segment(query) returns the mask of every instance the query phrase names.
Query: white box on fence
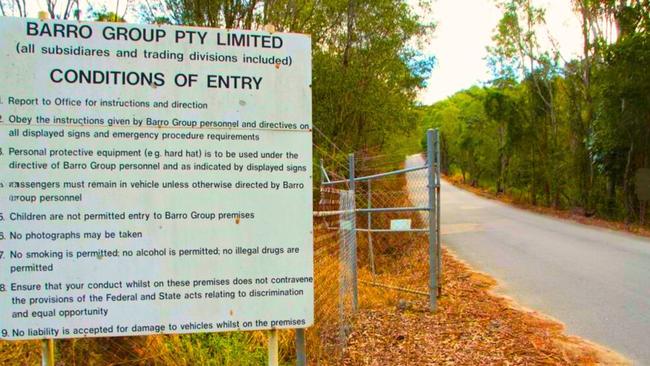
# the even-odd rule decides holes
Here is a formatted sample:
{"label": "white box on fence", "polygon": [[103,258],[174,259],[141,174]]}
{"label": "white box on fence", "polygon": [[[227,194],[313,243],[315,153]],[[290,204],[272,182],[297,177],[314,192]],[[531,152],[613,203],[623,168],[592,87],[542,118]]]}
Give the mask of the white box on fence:
{"label": "white box on fence", "polygon": [[390,221],[390,229],[393,231],[401,231],[410,230],[411,228],[411,219],[396,219]]}

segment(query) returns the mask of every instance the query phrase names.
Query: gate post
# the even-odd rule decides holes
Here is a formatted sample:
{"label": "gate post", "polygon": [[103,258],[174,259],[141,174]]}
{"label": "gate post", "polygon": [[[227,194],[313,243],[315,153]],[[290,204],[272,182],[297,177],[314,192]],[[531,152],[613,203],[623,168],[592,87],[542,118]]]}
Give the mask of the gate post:
{"label": "gate post", "polygon": [[429,307],[432,312],[436,310],[437,306],[437,294],[438,290],[437,279],[437,274],[438,260],[436,256],[437,252],[437,234],[436,225],[437,221],[436,217],[435,192],[435,186],[434,165],[436,159],[434,153],[434,130],[430,129],[426,132],[427,138],[427,164],[428,186],[428,219],[429,258]]}
{"label": "gate post", "polygon": [[352,197],[351,208],[351,242],[350,240],[351,248],[351,259],[350,257],[351,264],[352,280],[353,302],[353,311],[356,312],[358,308],[358,284],[357,261],[357,240],[356,236],[357,232],[356,227],[356,193],[355,170],[355,158],[354,154],[349,154],[349,187]]}
{"label": "gate post", "polygon": [[436,232],[437,260],[438,265],[437,268],[437,274],[438,296],[442,296],[442,262],[441,239],[441,225],[440,221],[441,217],[441,201],[440,197],[441,191],[441,184],[440,180],[441,168],[441,142],[439,129],[435,129],[435,134],[435,178],[436,188],[435,192],[436,224],[435,226]]}

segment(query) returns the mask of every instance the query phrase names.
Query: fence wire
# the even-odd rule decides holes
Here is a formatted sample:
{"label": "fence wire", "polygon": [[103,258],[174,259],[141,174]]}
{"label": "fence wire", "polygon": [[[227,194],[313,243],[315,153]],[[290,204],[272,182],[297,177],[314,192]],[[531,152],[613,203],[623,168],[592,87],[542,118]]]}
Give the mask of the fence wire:
{"label": "fence wire", "polygon": [[342,357],[342,353],[348,336],[351,331],[351,325],[353,314],[353,266],[354,260],[353,245],[354,233],[352,225],[354,198],[352,192],[343,187],[339,188],[329,187],[323,187],[319,192],[319,199],[315,209],[326,214],[314,217],[314,264],[315,318],[315,325],[307,331],[310,357],[313,360],[328,360],[334,363]]}
{"label": "fence wire", "polygon": [[[390,305],[400,305],[416,296],[436,296],[439,288],[431,290],[430,257],[439,260],[439,246],[431,256],[429,234],[436,235],[436,211],[432,207],[430,180],[433,169],[429,169],[426,159],[416,158],[410,159],[407,165],[405,156],[377,155],[359,154],[345,166],[340,158],[327,160],[317,167],[324,180],[314,194],[319,198],[314,212],[315,310],[315,326],[307,333],[311,335],[310,347],[311,360],[319,364],[337,364],[344,352],[347,337],[351,331],[355,312],[359,308]],[[382,174],[401,170],[406,168],[424,168],[418,170],[389,175]],[[433,275],[439,280],[439,261],[433,267],[438,271]],[[382,176],[366,179],[377,174]],[[350,175],[357,178],[350,181]]]}
{"label": "fence wire", "polygon": [[[380,286],[390,289],[428,296],[428,245],[429,211],[406,211],[404,212],[374,212],[360,213],[357,218],[358,226],[358,241],[360,278],[361,284]],[[427,207],[429,197],[426,170],[357,183],[356,187],[358,208],[392,208]],[[421,253],[422,262],[414,262],[406,259],[413,257],[412,253]]]}

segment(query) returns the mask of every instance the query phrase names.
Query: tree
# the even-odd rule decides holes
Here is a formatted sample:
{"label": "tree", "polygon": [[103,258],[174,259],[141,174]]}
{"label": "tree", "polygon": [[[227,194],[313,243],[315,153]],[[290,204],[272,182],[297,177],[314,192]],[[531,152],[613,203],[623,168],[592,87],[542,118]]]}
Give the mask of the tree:
{"label": "tree", "polygon": [[543,134],[532,134],[529,156],[533,171],[531,185],[531,201],[535,204],[541,187],[547,204],[558,206],[561,193],[557,171],[546,166],[557,158],[559,128],[556,111],[556,94],[555,83],[558,73],[559,55],[540,48],[537,38],[537,28],[545,24],[545,13],[543,9],[533,6],[531,0],[503,0],[497,2],[497,6],[502,10],[503,14],[493,36],[494,46],[488,48],[496,80],[495,85],[499,85],[499,80],[510,79],[524,80],[529,94],[527,115],[523,117],[528,119],[544,132]]}
{"label": "tree", "polygon": [[508,87],[502,84],[500,88],[488,89],[484,101],[484,109],[488,118],[496,124],[496,134],[498,154],[498,158],[496,163],[497,169],[495,187],[496,193],[505,193],[507,188],[507,172],[510,161],[513,148],[513,142],[512,137],[517,134],[512,133],[520,118],[515,98],[512,95],[512,84]]}
{"label": "tree", "polygon": [[2,16],[9,16],[7,15],[22,17],[27,17],[28,15],[27,9],[26,0],[0,0],[0,11],[2,14]]}
{"label": "tree", "polygon": [[46,0],[47,10],[49,14],[51,19],[67,19],[75,14],[78,20],[79,19],[80,13],[79,4],[79,0],[65,0],[65,2],[62,9],[58,9],[58,0]]}

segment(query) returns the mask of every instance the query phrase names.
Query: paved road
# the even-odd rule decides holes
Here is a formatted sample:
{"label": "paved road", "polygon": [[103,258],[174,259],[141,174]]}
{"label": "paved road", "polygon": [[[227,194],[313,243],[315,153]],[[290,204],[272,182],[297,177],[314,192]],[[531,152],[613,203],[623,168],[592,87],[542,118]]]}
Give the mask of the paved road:
{"label": "paved road", "polygon": [[[578,224],[533,213],[475,195],[443,181],[441,197],[443,243],[474,268],[489,274],[500,282],[499,292],[514,298],[519,304],[552,316],[565,324],[568,332],[606,346],[620,353],[638,365],[650,365],[650,239]],[[418,181],[426,178],[418,173],[408,173],[409,187],[421,185]],[[407,166],[423,165],[423,159],[419,155],[407,158]]]}

